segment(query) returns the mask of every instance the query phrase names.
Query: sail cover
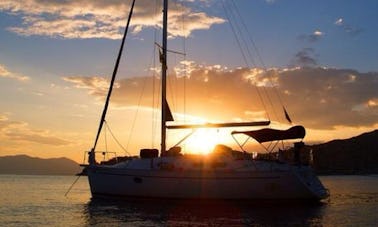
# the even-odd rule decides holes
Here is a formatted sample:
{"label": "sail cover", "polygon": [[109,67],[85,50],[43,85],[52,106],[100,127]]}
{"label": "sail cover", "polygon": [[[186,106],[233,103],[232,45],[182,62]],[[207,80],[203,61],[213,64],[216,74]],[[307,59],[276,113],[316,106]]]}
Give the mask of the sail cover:
{"label": "sail cover", "polygon": [[244,134],[249,136],[253,138],[260,143],[272,141],[282,140],[295,139],[304,138],[305,134],[305,128],[302,126],[294,126],[286,130],[281,130],[266,128],[258,130],[250,131],[233,131],[232,134]]}

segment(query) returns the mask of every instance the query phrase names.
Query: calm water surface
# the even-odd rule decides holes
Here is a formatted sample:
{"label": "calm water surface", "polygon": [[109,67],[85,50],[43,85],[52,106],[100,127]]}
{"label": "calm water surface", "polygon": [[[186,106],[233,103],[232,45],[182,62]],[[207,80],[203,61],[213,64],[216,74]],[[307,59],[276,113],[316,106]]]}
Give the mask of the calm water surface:
{"label": "calm water surface", "polygon": [[190,202],[145,201],[115,201],[91,200],[86,177],[82,177],[77,183],[66,198],[64,194],[76,177],[66,176],[32,176],[0,175],[0,226],[378,226],[378,175],[360,176],[328,176],[320,177],[322,181],[331,192],[331,200],[316,204],[265,203],[239,204],[219,201],[211,204],[201,204]]}

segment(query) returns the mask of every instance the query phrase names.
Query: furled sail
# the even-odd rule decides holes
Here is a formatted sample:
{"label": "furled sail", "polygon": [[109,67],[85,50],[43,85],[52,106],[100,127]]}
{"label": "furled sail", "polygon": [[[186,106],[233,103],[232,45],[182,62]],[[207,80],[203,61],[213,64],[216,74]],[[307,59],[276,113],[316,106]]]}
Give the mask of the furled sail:
{"label": "furled sail", "polygon": [[211,123],[199,124],[195,124],[175,125],[168,125],[167,128],[170,129],[181,129],[200,128],[215,128],[234,127],[241,127],[260,126],[266,126],[270,124],[270,121],[257,121],[255,122],[239,122],[219,123]]}

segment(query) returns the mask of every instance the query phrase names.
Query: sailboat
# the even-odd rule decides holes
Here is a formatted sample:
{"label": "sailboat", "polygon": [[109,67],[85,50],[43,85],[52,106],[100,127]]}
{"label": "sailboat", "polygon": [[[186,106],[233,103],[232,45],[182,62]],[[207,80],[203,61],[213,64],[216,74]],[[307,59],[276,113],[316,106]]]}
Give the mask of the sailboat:
{"label": "sailboat", "polygon": [[[92,198],[106,197],[129,198],[180,199],[217,200],[287,199],[320,200],[329,197],[329,192],[322,184],[310,166],[300,164],[298,157],[294,163],[276,160],[256,159],[241,146],[242,151],[236,151],[224,145],[217,145],[212,153],[208,155],[198,156],[182,154],[179,145],[166,149],[166,130],[177,130],[190,128],[213,127],[211,128],[226,127],[236,128],[265,127],[270,125],[271,121],[218,123],[180,125],[168,124],[172,117],[166,98],[167,52],[168,0],[163,0],[163,22],[161,54],[160,58],[161,62],[161,144],[160,151],[156,149],[141,149],[139,157],[128,158],[114,162],[104,162],[100,164],[96,162],[96,146],[106,115],[114,81],[135,2],[134,0],[131,5],[129,16],[116,64],[93,148],[88,153],[88,164],[84,164],[86,173],[88,177]],[[270,128],[242,131],[232,131],[232,135],[242,134],[261,143],[297,139],[302,140],[306,134],[303,126],[294,126],[286,130],[279,130]],[[294,153],[297,158],[303,146],[303,141],[294,143]]]}

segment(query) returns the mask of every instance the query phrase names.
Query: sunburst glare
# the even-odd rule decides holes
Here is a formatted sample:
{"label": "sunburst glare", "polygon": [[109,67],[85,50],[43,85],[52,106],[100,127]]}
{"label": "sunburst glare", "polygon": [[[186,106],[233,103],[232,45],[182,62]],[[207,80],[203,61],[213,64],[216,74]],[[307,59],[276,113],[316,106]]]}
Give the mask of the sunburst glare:
{"label": "sunburst glare", "polygon": [[224,132],[217,129],[201,128],[203,129],[198,129],[192,136],[187,139],[185,145],[186,149],[189,153],[200,154],[207,154],[211,153],[216,145],[227,140],[227,138],[225,138]]}

